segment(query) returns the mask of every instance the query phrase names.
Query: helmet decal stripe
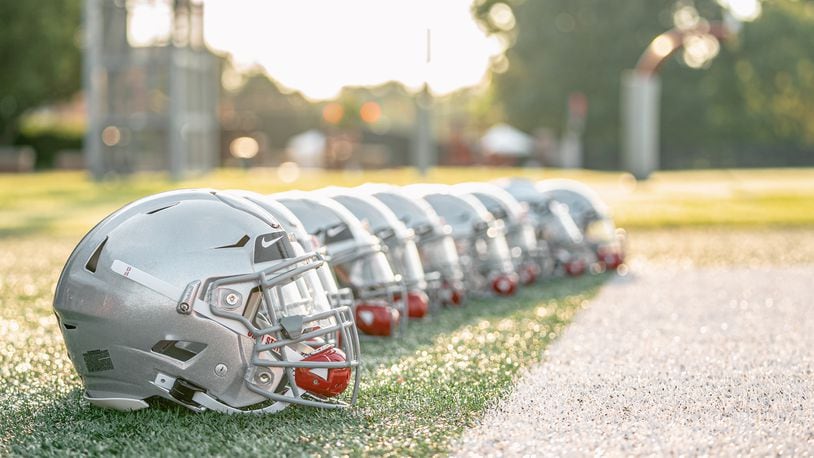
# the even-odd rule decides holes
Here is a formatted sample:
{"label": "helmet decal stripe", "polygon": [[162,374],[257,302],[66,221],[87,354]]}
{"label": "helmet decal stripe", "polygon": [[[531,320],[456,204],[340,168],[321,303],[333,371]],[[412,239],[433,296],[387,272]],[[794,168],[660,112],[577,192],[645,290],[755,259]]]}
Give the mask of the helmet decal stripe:
{"label": "helmet decal stripe", "polygon": [[114,260],[111,266],[111,270],[142,285],[171,299],[176,300],[182,297],[183,290],[137,268],[119,260]]}
{"label": "helmet decal stripe", "polygon": [[[116,259],[110,267],[113,271],[175,301],[182,300],[183,290],[133,266]],[[195,299],[193,306],[193,310],[201,315],[219,322],[223,325],[241,335],[249,338],[249,329],[239,322],[234,320],[219,320],[215,318],[208,303],[199,299]]]}

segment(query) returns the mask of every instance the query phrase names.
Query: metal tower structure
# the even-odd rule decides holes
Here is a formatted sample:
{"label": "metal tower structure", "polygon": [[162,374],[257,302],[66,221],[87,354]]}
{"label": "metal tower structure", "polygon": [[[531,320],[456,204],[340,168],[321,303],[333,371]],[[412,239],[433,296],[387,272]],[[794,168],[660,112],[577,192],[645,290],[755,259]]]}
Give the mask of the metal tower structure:
{"label": "metal tower structure", "polygon": [[203,40],[203,5],[197,0],[85,0],[84,88],[87,102],[88,122],[84,151],[86,165],[94,179],[143,171],[168,171],[174,179],[211,170],[218,159],[219,129],[217,114],[219,86],[219,66],[216,58],[205,48]]}

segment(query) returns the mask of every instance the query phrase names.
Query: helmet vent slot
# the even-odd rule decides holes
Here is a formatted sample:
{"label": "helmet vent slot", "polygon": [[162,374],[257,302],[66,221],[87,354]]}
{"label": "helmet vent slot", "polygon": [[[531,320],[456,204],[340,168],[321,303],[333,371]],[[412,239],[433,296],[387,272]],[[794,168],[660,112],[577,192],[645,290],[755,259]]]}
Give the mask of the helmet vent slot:
{"label": "helmet vent slot", "polygon": [[199,342],[182,341],[176,340],[161,340],[154,345],[151,350],[156,353],[164,355],[182,362],[185,362],[191,359],[205,349],[207,345]]}
{"label": "helmet vent slot", "polygon": [[86,264],[85,269],[93,273],[97,272],[96,271],[98,262],[102,251],[104,247],[108,240],[107,236],[99,245],[93,253]]}
{"label": "helmet vent slot", "polygon": [[58,314],[55,313],[56,318],[59,325],[61,325],[64,329],[69,330],[73,330],[77,328],[77,326],[72,324],[64,323]]}
{"label": "helmet vent slot", "polygon": [[145,214],[151,215],[175,206],[180,202],[176,202],[169,205],[164,206],[150,211]]}
{"label": "helmet vent slot", "polygon": [[247,235],[243,235],[238,241],[233,244],[216,247],[215,249],[235,248],[239,248],[245,246],[246,244],[250,239],[251,238]]}

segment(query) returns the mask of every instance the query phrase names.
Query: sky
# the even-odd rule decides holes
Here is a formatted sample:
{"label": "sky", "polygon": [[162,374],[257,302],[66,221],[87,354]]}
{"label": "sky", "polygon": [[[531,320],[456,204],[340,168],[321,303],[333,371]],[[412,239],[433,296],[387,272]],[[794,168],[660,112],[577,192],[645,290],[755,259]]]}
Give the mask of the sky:
{"label": "sky", "polygon": [[[435,94],[445,94],[464,87],[474,86],[484,81],[491,61],[500,57],[506,46],[497,36],[489,36],[478,27],[471,14],[472,0],[199,0],[205,4],[204,29],[206,43],[214,50],[231,54],[239,70],[259,66],[285,88],[301,91],[305,96],[315,100],[324,100],[336,97],[343,86],[374,86],[397,80],[414,91],[427,82]],[[131,44],[148,44],[169,30],[170,0],[136,0],[129,4],[138,11],[132,11],[128,33]],[[716,0],[738,20],[752,20],[760,15],[760,0]],[[506,24],[506,29],[514,27],[514,18],[509,8],[499,2],[490,12],[493,22]],[[430,37],[430,63],[427,62],[428,28]],[[507,65],[505,58],[498,64]]]}
{"label": "sky", "polygon": [[[401,82],[410,88],[418,89],[426,80],[434,92],[441,94],[479,84],[485,76],[492,57],[500,54],[504,47],[496,37],[488,37],[477,25],[469,12],[473,0],[348,0],[344,1],[316,0],[205,0],[205,38],[210,48],[231,53],[239,66],[247,67],[256,64],[264,68],[271,77],[287,88],[299,90],[311,99],[327,99],[335,97],[343,86],[378,85],[392,80]],[[430,63],[427,63],[427,29],[430,29]]]}

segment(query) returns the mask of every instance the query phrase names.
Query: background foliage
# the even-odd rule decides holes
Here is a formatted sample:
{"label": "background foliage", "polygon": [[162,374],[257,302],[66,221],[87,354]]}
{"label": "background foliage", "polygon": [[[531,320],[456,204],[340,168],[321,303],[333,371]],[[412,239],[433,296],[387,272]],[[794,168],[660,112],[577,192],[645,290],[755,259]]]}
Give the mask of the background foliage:
{"label": "background foliage", "polygon": [[[680,56],[672,59],[662,68],[662,163],[665,167],[788,166],[814,163],[814,110],[806,109],[814,103],[814,1],[775,0],[763,2],[763,14],[755,22],[745,23],[737,38],[724,44],[718,57],[705,69],[693,70],[680,61]],[[674,0],[627,0],[619,3],[600,0],[544,0],[506,3],[512,8],[517,26],[507,31],[497,26],[488,14],[499,0],[476,1],[473,12],[485,27],[514,43],[505,54],[510,64],[507,71],[494,77],[496,94],[510,123],[530,132],[543,125],[561,131],[565,123],[568,93],[583,92],[589,103],[585,140],[587,161],[590,166],[618,167],[620,78],[623,71],[633,68],[644,49],[655,36],[673,27]],[[721,7],[712,0],[689,2],[710,22],[721,19]]]}
{"label": "background foliage", "polygon": [[[467,123],[473,133],[504,120],[531,133],[543,126],[560,135],[566,122],[568,94],[584,92],[589,103],[585,137],[586,165],[593,168],[619,168],[620,79],[622,72],[631,68],[652,38],[672,27],[675,7],[691,5],[708,21],[722,20],[722,9],[716,0],[627,0],[619,3],[600,0],[476,0],[472,12],[485,28],[502,37],[509,45],[503,60],[497,59],[491,86],[475,91],[463,91],[445,98],[443,109],[450,119],[439,120],[439,133],[446,136],[449,125]],[[801,0],[763,0],[763,13],[756,21],[744,24],[737,37],[723,44],[720,54],[705,68],[696,71],[683,63],[680,56],[670,59],[662,69],[662,164],[664,168],[744,167],[814,165],[814,75],[814,2]],[[78,149],[82,132],[25,131],[20,120],[34,109],[60,102],[80,90],[81,0],[45,0],[38,2],[0,1],[0,58],[5,65],[0,75],[0,144],[29,144],[38,151],[38,168],[49,167],[57,149]],[[236,136],[261,132],[269,148],[280,152],[289,136],[320,124],[322,104],[315,104],[278,86],[256,71],[243,76],[243,85],[221,93],[224,106],[231,109],[231,118],[222,106],[224,142]],[[348,89],[338,102],[346,107],[370,99],[385,100],[386,119],[404,140],[412,135],[413,108],[409,94],[395,83],[386,86],[386,96],[375,89]],[[511,8],[515,19],[511,27],[500,27],[489,14],[497,4]]]}
{"label": "background foliage", "polygon": [[21,115],[33,108],[69,97],[80,89],[80,47],[81,0],[45,0],[33,2],[4,0],[0,2],[0,62],[4,63],[0,74],[0,144],[10,144],[16,135]]}

